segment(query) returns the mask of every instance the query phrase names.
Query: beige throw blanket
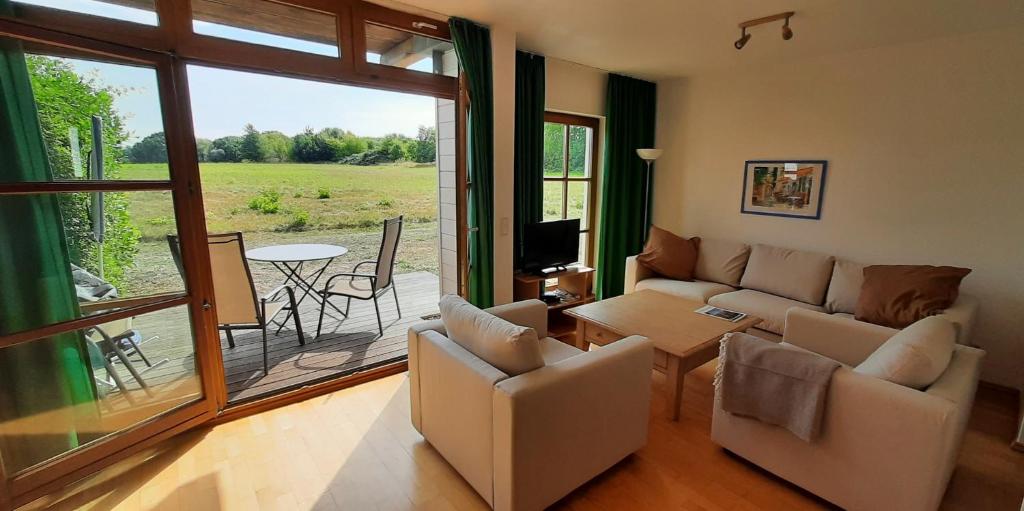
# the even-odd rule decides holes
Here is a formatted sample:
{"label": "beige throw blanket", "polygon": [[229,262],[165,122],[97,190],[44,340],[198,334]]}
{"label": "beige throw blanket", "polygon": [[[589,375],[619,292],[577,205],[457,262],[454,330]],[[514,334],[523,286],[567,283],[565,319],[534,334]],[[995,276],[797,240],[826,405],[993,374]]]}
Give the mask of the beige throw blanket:
{"label": "beige throw blanket", "polygon": [[718,368],[714,384],[719,390],[722,409],[730,413],[748,417],[785,428],[804,441],[810,442],[818,436],[821,427],[828,387],[833,373],[841,365],[837,362],[813,353],[787,348],[766,340],[742,332],[726,335],[722,340]]}

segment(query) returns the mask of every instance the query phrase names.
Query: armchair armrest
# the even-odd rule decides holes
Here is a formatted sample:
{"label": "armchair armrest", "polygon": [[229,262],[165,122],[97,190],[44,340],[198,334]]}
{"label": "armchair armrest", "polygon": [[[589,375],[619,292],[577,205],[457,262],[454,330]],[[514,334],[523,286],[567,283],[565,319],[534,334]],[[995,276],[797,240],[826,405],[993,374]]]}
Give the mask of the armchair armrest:
{"label": "armchair armrest", "polygon": [[819,354],[850,366],[855,366],[861,363],[883,343],[899,330],[824,313],[798,308],[791,308],[787,310],[783,341]]}
{"label": "armchair armrest", "polygon": [[548,313],[546,304],[539,300],[534,299],[510,303],[489,308],[486,311],[511,323],[521,326],[533,328],[537,333],[538,337],[542,339],[548,335],[547,320],[548,322]]}
{"label": "armchair armrest", "polygon": [[494,509],[542,509],[646,444],[651,392],[650,376],[653,358],[653,343],[646,338],[635,336],[499,382],[494,389]]}
{"label": "armchair armrest", "polygon": [[358,272],[359,267],[366,264],[377,264],[377,260],[365,260],[358,263],[353,267],[352,272]]}
{"label": "armchair armrest", "polygon": [[637,255],[627,257],[626,261],[625,270],[624,293],[631,293],[635,291],[636,284],[641,281],[656,276],[654,272],[637,262]]}

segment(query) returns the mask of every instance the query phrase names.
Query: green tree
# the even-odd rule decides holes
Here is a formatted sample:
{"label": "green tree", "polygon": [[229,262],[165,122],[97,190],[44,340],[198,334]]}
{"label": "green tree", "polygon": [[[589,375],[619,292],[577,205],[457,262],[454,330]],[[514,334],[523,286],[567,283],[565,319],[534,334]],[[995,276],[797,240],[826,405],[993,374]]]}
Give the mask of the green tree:
{"label": "green tree", "polygon": [[[79,156],[84,160],[94,146],[91,131],[91,118],[98,115],[103,121],[103,146],[105,178],[117,179],[124,154],[122,147],[127,135],[123,120],[113,107],[113,100],[120,91],[99,84],[93,79],[78,75],[69,63],[63,59],[32,55],[27,55],[27,62],[47,153],[55,178],[61,180],[77,178],[73,164],[73,150],[69,134],[72,129],[77,130],[82,152]],[[105,193],[104,217],[106,228],[106,237],[103,255],[105,278],[116,286],[121,286],[125,269],[133,264],[139,238],[139,231],[131,222],[128,212],[128,198],[126,193]],[[65,225],[65,232],[72,263],[98,274],[99,260],[98,244],[91,238],[90,193],[68,193],[60,195],[61,210]]]}
{"label": "green tree", "polygon": [[266,161],[271,162],[284,162],[290,160],[292,149],[292,138],[278,131],[268,131],[262,133],[262,138],[263,144],[267,152]]}
{"label": "green tree", "polygon": [[250,123],[245,126],[240,148],[241,159],[253,162],[264,162],[267,158],[268,151],[264,143],[262,135],[258,132],[254,126]]}
{"label": "green tree", "polygon": [[132,163],[167,163],[168,160],[165,136],[163,132],[159,132],[148,135],[144,138],[130,147],[127,152],[128,161]]}
{"label": "green tree", "polygon": [[412,161],[419,163],[430,163],[436,161],[436,129],[432,127],[420,126],[418,132],[416,139],[409,141],[406,146],[405,155],[406,159]]}
{"label": "green tree", "polygon": [[196,141],[198,162],[205,162],[210,161],[209,157],[212,147],[212,143],[209,139],[198,138]]}
{"label": "green tree", "polygon": [[234,162],[240,162],[242,159],[242,152],[241,148],[242,142],[242,137],[236,136],[227,136],[213,140],[211,147],[211,157],[213,149],[222,151],[222,155],[217,160],[211,159],[211,161]]}
{"label": "green tree", "polygon": [[545,174],[550,175],[561,175],[564,156],[564,125],[555,123],[544,123],[544,132],[543,165]]}

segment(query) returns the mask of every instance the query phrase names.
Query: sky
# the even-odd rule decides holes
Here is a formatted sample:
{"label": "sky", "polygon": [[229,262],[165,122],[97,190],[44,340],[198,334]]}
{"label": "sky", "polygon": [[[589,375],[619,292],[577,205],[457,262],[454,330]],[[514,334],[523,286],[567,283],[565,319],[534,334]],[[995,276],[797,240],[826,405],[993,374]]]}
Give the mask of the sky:
{"label": "sky", "polygon": [[[363,136],[382,136],[393,132],[415,137],[419,126],[434,126],[435,101],[429,97],[220,69],[189,64],[188,76],[196,137],[209,139],[242,134],[245,125],[250,122],[260,131],[279,131],[292,136],[309,127],[318,130],[325,127],[339,127]],[[78,73],[121,91],[115,100],[115,107],[125,118],[130,135],[128,143],[134,142],[152,133],[163,130],[157,90],[156,73],[153,69],[66,58]],[[337,47],[198,21],[192,27],[198,33],[331,56],[337,56]],[[21,2],[99,15],[151,25],[157,24],[156,13],[89,0],[16,0]],[[411,69],[430,70],[430,60],[423,60]],[[371,62],[379,56],[368,55]]]}

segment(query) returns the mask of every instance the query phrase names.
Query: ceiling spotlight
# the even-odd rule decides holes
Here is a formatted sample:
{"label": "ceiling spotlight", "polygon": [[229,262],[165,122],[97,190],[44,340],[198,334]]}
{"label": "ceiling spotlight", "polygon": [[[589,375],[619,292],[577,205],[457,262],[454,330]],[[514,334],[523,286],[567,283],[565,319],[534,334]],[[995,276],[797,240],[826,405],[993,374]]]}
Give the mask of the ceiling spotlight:
{"label": "ceiling spotlight", "polygon": [[750,39],[750,34],[747,33],[747,28],[780,20],[784,20],[782,31],[782,36],[784,40],[790,40],[793,36],[793,32],[789,25],[789,20],[795,13],[792,11],[785,12],[743,22],[738,24],[741,29],[741,37],[734,42],[734,47],[738,50],[742,49]]}
{"label": "ceiling spotlight", "polygon": [[750,34],[746,33],[746,28],[742,28],[741,37],[733,43],[735,47],[738,51],[743,48],[749,40],[751,36]]}

